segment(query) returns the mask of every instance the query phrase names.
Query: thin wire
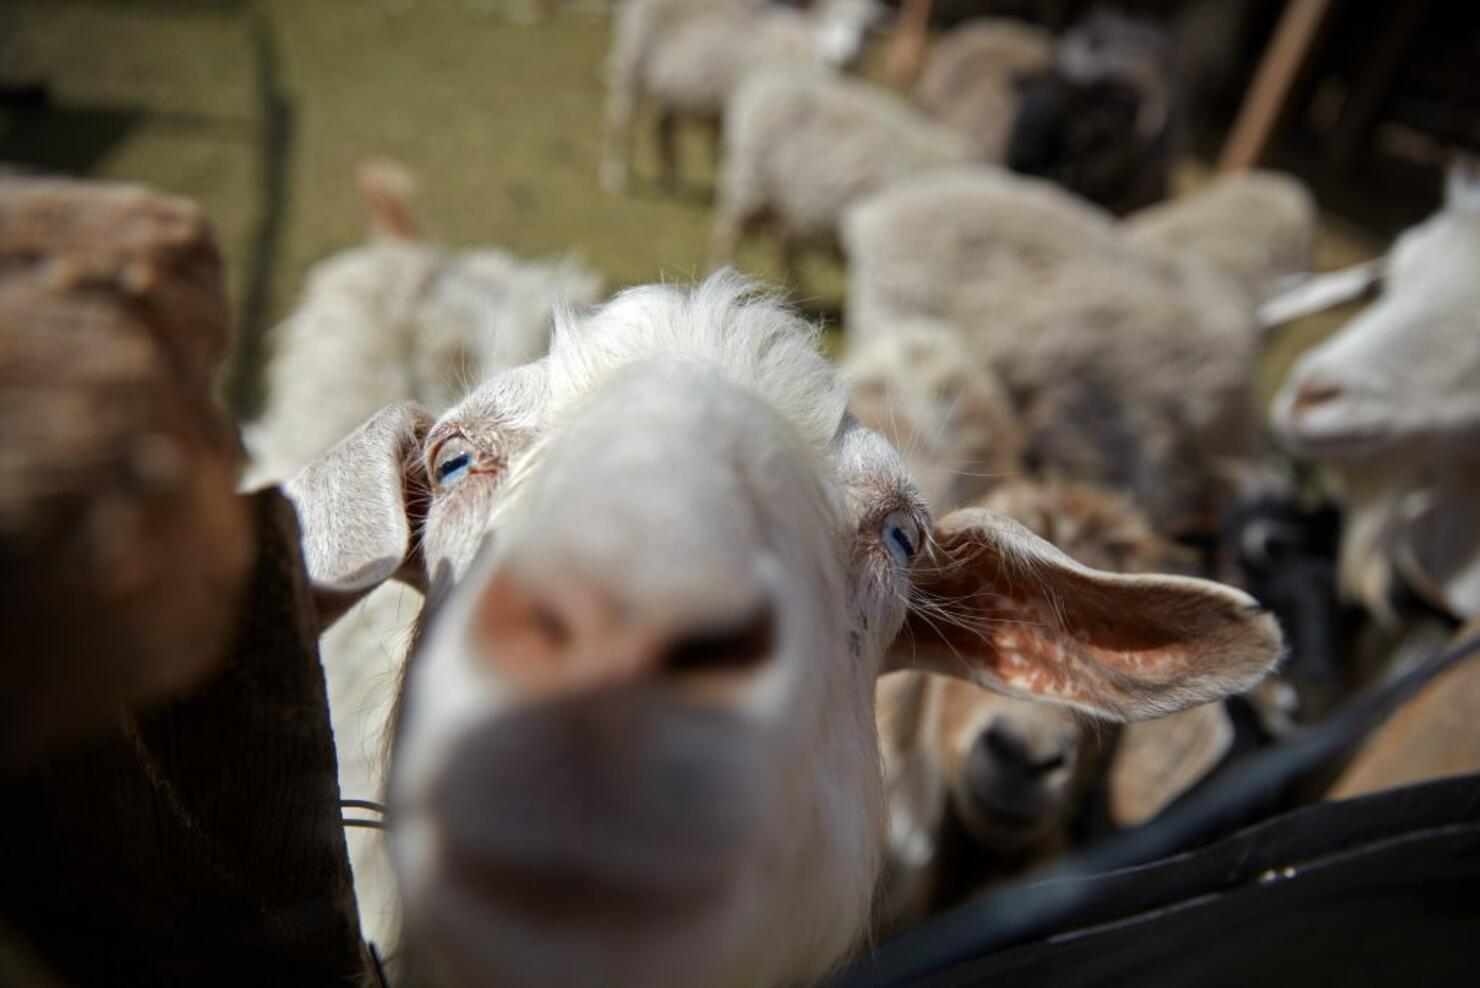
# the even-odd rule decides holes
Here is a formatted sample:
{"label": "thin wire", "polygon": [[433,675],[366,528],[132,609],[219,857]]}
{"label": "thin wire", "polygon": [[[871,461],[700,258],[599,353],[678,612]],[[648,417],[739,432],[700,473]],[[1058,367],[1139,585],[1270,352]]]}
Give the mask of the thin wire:
{"label": "thin wire", "polygon": [[363,809],[378,813],[384,817],[386,810],[384,804],[370,800],[360,799],[341,799],[339,803],[341,809]]}

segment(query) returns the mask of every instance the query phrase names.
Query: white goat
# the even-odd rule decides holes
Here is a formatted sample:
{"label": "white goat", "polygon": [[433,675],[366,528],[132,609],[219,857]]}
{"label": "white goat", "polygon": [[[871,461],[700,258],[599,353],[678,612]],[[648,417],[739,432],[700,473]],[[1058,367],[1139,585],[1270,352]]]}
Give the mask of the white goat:
{"label": "white goat", "polygon": [[847,215],[842,233],[850,267],[848,315],[849,335],[876,335],[921,318],[942,321],[963,335],[978,361],[1000,373],[1012,396],[1026,437],[1026,466],[1131,492],[1163,533],[1202,525],[1220,509],[1219,460],[1252,453],[1256,432],[1250,385],[1258,342],[1253,299],[1214,267],[1191,256],[1170,261],[1131,245],[1111,216],[1047,183],[981,167],[919,176],[862,202]]}
{"label": "white goat", "polygon": [[1391,616],[1391,597],[1397,577],[1433,604],[1459,617],[1480,617],[1480,415],[1480,227],[1480,166],[1472,161],[1451,171],[1446,204],[1438,214],[1402,235],[1389,256],[1383,295],[1335,336],[1303,355],[1278,395],[1273,412],[1273,424],[1296,453],[1341,464],[1350,503],[1342,539],[1339,574],[1342,588],[1380,617]]}
{"label": "white goat", "polygon": [[[1094,779],[1104,771],[1108,818],[1118,827],[1144,823],[1203,778],[1227,754],[1235,730],[1221,703],[1201,705],[1171,716],[1128,725],[1118,733],[1071,710],[979,690],[962,681],[920,672],[901,672],[880,679],[878,715],[890,809],[890,846],[881,901],[883,928],[900,929],[990,883],[1011,878],[1066,851],[1072,841],[1070,830]],[[1184,564],[1179,550],[1152,533],[1148,520],[1124,498],[1094,486],[1018,479],[1002,483],[977,504],[1021,523],[1080,563],[1113,572],[1148,572]]]}
{"label": "white goat", "polygon": [[726,107],[723,165],[718,192],[710,261],[717,266],[730,262],[740,237],[768,221],[779,238],[788,275],[796,283],[797,251],[807,247],[829,247],[835,245],[839,220],[847,206],[910,175],[965,163],[974,156],[966,137],[925,117],[897,95],[863,81],[795,69],[774,68],[751,73]]}
{"label": "white goat", "polygon": [[728,99],[747,74],[764,65],[778,63],[843,67],[860,56],[867,31],[882,13],[875,0],[821,0],[806,11],[782,7],[759,0],[626,0],[617,11],[607,68],[608,92],[601,180],[610,191],[625,188],[631,153],[633,120],[644,97],[657,107],[656,135],[662,181],[671,185],[677,178],[676,126],[683,119],[708,125],[716,139]]}
{"label": "white goat", "polygon": [[[268,375],[268,409],[246,433],[253,460],[247,487],[284,479],[355,429],[364,418],[389,402],[413,400],[439,410],[451,405],[471,382],[544,354],[556,309],[595,302],[601,278],[571,261],[525,262],[494,248],[452,251],[418,239],[410,204],[410,176],[392,163],[373,163],[361,168],[360,185],[378,242],[338,253],[312,270],[305,298],[276,332],[276,354]],[[386,732],[410,638],[422,605],[421,594],[403,584],[379,588],[330,628],[321,642],[338,757],[341,793],[347,798],[383,799]],[[364,935],[384,950],[397,940],[397,895],[381,833],[356,828],[347,832]]]}
{"label": "white goat", "polygon": [[319,592],[362,592],[394,574],[426,587],[436,606],[408,670],[391,780],[392,838],[413,962],[432,983],[757,986],[805,983],[824,975],[864,933],[885,839],[885,814],[873,711],[875,677],[901,660],[1112,719],[1156,716],[1246,689],[1264,675],[1281,649],[1278,627],[1239,591],[1184,577],[1110,575],[1082,567],[1015,524],[983,510],[956,513],[934,524],[889,444],[845,416],[846,391],[803,319],[723,276],[690,291],[659,285],[625,291],[588,318],[563,320],[545,360],[496,375],[439,420],[408,404],[388,408],[288,483],[300,515],[310,576]]}
{"label": "white goat", "polygon": [[966,135],[982,161],[1001,162],[1004,157],[1018,108],[1018,74],[1048,64],[1054,56],[1053,36],[1042,29],[1013,20],[978,19],[956,28],[932,44],[914,92],[915,101],[929,117]]}

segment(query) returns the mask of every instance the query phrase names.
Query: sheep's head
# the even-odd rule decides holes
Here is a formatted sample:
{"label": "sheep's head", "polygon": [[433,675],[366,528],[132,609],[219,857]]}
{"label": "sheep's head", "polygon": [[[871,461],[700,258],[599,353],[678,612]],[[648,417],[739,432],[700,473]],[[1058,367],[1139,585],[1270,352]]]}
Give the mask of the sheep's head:
{"label": "sheep's head", "polygon": [[1019,100],[1005,159],[1013,171],[1047,178],[1117,213],[1125,213],[1164,198],[1167,193],[1169,145],[1176,140],[1178,127],[1173,72],[1165,38],[1154,27],[1113,15],[1095,15],[1066,36],[1052,64],[1018,76]]}
{"label": "sheep's head", "polygon": [[1240,593],[1194,580],[1103,575],[1078,566],[1023,530],[985,512],[956,515],[936,529],[892,447],[845,416],[843,388],[800,319],[721,276],[690,292],[656,286],[625,292],[589,318],[561,324],[547,359],[496,377],[435,423],[406,407],[388,409],[293,480],[310,572],[320,592],[352,594],[396,573],[428,586],[431,613],[409,671],[391,778],[392,835],[411,946],[434,980],[526,984],[753,984],[801,981],[824,973],[864,931],[883,843],[884,816],[872,687],[891,654],[1115,719],[1160,712],[1243,688],[1264,674],[1280,647],[1277,629]]}
{"label": "sheep's head", "polygon": [[1353,461],[1375,456],[1430,457],[1436,453],[1465,455],[1480,437],[1480,266],[1480,165],[1452,171],[1448,200],[1443,211],[1402,235],[1389,256],[1382,297],[1331,339],[1302,355],[1275,401],[1273,416],[1275,427],[1295,450],[1316,457]]}

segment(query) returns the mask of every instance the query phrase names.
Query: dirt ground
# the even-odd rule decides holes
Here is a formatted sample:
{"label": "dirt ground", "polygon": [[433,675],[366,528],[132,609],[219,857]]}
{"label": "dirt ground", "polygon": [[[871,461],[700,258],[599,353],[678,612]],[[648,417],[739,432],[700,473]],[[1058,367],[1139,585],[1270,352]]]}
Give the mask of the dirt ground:
{"label": "dirt ground", "polygon": [[[419,214],[436,237],[450,244],[495,244],[529,256],[571,251],[605,274],[610,288],[658,279],[687,280],[704,269],[712,179],[705,147],[695,139],[684,146],[686,187],[677,197],[654,188],[651,147],[640,139],[633,188],[621,197],[604,193],[595,181],[608,21],[591,13],[569,12],[543,24],[519,23],[498,0],[6,0],[0,14],[0,159],[68,173],[141,182],[203,203],[227,253],[233,297],[241,313],[237,353],[223,386],[230,404],[249,415],[260,400],[259,374],[270,326],[290,308],[312,263],[363,238],[364,224],[351,179],[358,161],[386,155],[408,164],[419,180]],[[1376,245],[1336,222],[1324,229],[1320,265],[1326,268],[1370,255]],[[1296,351],[1340,323],[1330,318],[1290,330],[1271,349],[1266,385],[1273,383]],[[841,272],[819,261],[809,273],[810,300],[823,310],[837,308]],[[767,279],[778,274],[773,254],[753,244],[739,256],[742,268]],[[1186,184],[1197,184],[1201,171],[1191,167]]]}

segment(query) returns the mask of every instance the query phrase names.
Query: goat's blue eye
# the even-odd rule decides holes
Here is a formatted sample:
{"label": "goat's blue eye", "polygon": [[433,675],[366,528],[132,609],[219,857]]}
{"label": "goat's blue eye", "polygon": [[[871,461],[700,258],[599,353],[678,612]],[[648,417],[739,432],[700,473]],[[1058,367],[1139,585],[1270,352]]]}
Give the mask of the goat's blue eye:
{"label": "goat's blue eye", "polygon": [[910,514],[904,511],[893,511],[886,516],[882,524],[880,533],[884,546],[898,564],[904,566],[909,564],[918,553],[921,545],[921,534],[918,524]]}
{"label": "goat's blue eye", "polygon": [[450,487],[468,475],[476,461],[477,452],[475,447],[463,437],[457,436],[446,440],[436,452],[432,472],[437,484],[442,487]]}

